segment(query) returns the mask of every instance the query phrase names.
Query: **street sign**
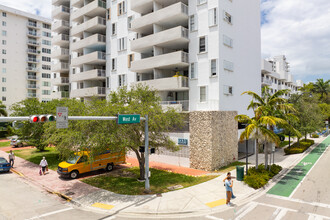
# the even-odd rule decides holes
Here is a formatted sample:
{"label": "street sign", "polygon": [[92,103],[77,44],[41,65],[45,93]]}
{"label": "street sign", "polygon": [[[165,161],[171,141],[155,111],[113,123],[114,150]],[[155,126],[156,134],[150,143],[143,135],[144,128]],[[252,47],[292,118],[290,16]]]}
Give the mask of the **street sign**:
{"label": "street sign", "polygon": [[56,110],[56,128],[68,128],[68,108],[66,107],[57,107]]}
{"label": "street sign", "polygon": [[117,124],[127,124],[140,123],[140,115],[136,114],[132,115],[118,115],[117,120]]}
{"label": "street sign", "polygon": [[188,143],[188,139],[186,139],[178,138],[178,145],[186,145],[187,147]]}

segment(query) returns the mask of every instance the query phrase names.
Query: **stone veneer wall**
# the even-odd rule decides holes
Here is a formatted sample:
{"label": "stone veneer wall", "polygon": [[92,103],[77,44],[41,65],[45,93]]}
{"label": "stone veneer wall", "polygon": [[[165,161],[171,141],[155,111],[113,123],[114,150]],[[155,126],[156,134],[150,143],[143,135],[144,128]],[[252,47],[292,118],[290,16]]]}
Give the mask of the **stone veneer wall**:
{"label": "stone veneer wall", "polygon": [[210,171],[226,165],[238,159],[238,122],[233,118],[237,115],[237,111],[197,111],[195,112],[190,112],[189,122],[190,124],[190,167],[192,168],[206,170]]}

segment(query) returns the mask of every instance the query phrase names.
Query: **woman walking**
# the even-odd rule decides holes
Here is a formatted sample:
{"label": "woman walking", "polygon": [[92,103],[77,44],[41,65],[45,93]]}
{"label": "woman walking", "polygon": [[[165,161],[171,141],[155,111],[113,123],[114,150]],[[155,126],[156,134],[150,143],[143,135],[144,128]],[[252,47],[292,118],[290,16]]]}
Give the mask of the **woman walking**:
{"label": "woman walking", "polygon": [[231,175],[230,177],[229,175],[225,181],[226,193],[226,204],[227,206],[231,206],[233,205],[230,201],[232,196],[232,192],[233,182],[231,179]]}
{"label": "woman walking", "polygon": [[40,163],[40,166],[42,170],[43,175],[45,175],[46,168],[48,165],[47,161],[44,156]]}

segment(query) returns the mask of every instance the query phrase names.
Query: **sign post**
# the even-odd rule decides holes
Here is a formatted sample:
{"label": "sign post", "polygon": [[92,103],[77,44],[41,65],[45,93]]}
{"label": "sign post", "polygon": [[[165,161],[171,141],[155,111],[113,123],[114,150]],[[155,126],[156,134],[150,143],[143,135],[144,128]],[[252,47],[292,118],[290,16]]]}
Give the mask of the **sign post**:
{"label": "sign post", "polygon": [[66,107],[57,107],[56,110],[56,128],[60,129],[63,128],[68,128],[68,108]]}

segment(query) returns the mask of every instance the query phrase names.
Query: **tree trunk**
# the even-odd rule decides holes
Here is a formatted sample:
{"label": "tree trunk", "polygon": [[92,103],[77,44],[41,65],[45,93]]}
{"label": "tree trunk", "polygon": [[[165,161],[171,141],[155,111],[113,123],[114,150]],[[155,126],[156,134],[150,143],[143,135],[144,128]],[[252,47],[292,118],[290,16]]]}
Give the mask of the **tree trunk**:
{"label": "tree trunk", "polygon": [[269,168],[268,167],[268,147],[269,143],[267,141],[264,146],[265,146],[264,150],[265,158],[265,169]]}
{"label": "tree trunk", "polygon": [[256,157],[256,169],[258,169],[258,158],[259,146],[258,139],[256,139],[255,151]]}
{"label": "tree trunk", "polygon": [[307,132],[305,132],[305,142],[307,139]]}
{"label": "tree trunk", "polygon": [[141,180],[145,180],[145,162],[144,153],[139,153],[139,151],[135,149],[131,148],[135,153],[137,157],[139,163],[140,177],[137,179]]}

